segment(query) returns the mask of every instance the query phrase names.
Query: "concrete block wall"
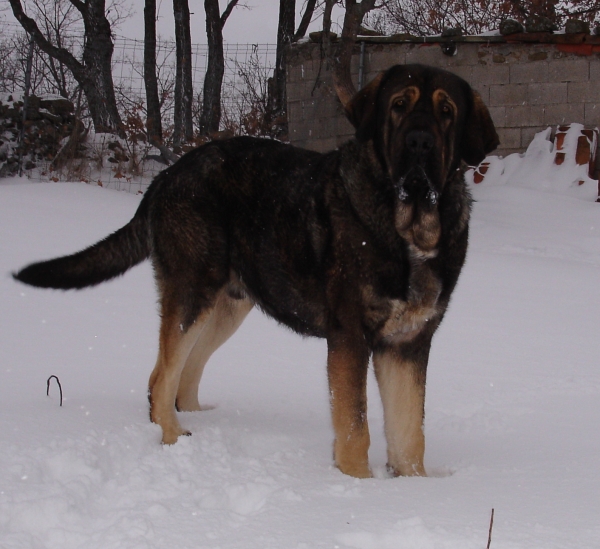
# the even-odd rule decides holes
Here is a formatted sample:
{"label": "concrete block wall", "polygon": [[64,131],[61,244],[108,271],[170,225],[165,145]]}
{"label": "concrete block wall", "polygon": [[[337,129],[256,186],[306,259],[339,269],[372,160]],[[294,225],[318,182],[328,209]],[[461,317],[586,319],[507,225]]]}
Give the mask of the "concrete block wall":
{"label": "concrete block wall", "polygon": [[[456,55],[450,56],[443,54],[440,42],[404,41],[393,42],[393,38],[367,38],[363,58],[364,84],[368,83],[378,72],[396,64],[423,63],[450,70],[467,80],[480,94],[489,109],[500,136],[501,144],[495,153],[503,156],[515,152],[524,152],[535,134],[546,128],[576,122],[591,127],[600,126],[600,38],[580,35],[520,35],[508,41],[502,37],[468,37],[457,43]],[[331,78],[324,63],[320,61],[319,44],[306,43],[295,46],[290,56],[287,87],[290,139],[293,144],[319,151],[325,151],[335,147],[353,135],[353,128],[346,120],[331,84]],[[358,87],[360,49],[357,45],[352,65],[353,78]]]}

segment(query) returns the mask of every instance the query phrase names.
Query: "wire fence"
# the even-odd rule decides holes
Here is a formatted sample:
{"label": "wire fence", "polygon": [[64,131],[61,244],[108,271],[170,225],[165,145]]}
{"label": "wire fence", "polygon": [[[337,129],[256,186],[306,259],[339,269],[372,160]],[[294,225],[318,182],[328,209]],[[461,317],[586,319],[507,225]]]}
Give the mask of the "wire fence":
{"label": "wire fence", "polygon": [[[275,66],[276,44],[238,44],[224,43],[225,71],[223,80],[222,105],[226,122],[238,106],[240,96],[248,84],[247,71],[251,69],[260,71],[260,76],[271,74]],[[128,100],[145,100],[145,93],[143,77],[143,40],[139,40],[117,37],[115,41],[115,50],[113,56],[113,74],[115,86],[120,93],[126,94]],[[157,69],[162,95],[170,95],[175,73],[175,43],[171,41],[158,41],[157,46]],[[192,79],[194,94],[197,100],[201,97],[208,58],[208,46],[204,44],[192,44]],[[169,112],[165,112],[162,117],[170,121]],[[172,109],[172,104],[168,104],[169,110]]]}
{"label": "wire fence", "polygon": [[[252,101],[266,98],[268,91],[268,80],[275,66],[276,44],[246,44],[224,43],[225,69],[222,92],[222,129],[239,128],[242,119],[252,107]],[[114,38],[113,67],[113,79],[120,113],[124,121],[133,111],[145,119],[145,86],[143,76],[144,41],[118,36]],[[18,24],[3,21],[0,25],[0,92],[18,92],[24,90],[28,37]],[[78,86],[70,73],[35,47],[30,94],[41,96],[51,94],[66,97],[76,102]],[[135,192],[144,190],[151,178],[165,166],[157,162],[150,161],[137,164],[138,169],[124,175],[123,166],[107,166],[100,169],[97,161],[85,174],[81,173],[81,178],[113,188]],[[156,47],[156,63],[163,127],[167,136],[172,129],[174,108],[173,100],[176,65],[176,48],[174,40],[158,40]],[[208,46],[204,44],[192,44],[193,126],[198,127],[202,101],[203,85],[208,59]],[[83,37],[80,33],[61,37],[63,42],[76,57],[82,52]],[[28,170],[26,175],[35,179],[48,179],[50,175],[45,162],[36,162],[36,169]],[[137,144],[136,155],[147,155],[152,147]],[[53,173],[52,179],[73,177],[73,172],[65,175]],[[106,142],[99,146],[97,138],[91,146],[106,150]]]}

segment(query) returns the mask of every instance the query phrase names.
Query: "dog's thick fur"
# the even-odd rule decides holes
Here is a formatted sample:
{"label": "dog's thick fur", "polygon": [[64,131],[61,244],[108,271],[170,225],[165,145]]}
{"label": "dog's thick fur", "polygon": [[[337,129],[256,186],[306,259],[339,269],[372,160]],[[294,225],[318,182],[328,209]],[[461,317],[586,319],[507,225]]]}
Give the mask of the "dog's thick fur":
{"label": "dog's thick fur", "polygon": [[371,356],[383,403],[389,468],[393,475],[425,475],[423,421],[426,371],[432,337],[441,321],[465,259],[471,200],[462,175],[466,164],[476,165],[499,144],[488,110],[464,80],[445,71],[417,65],[396,66],[381,74],[346,105],[347,116],[356,128],[356,138],[324,155],[273,141],[244,137],[209,143],[189,153],[154,179],[131,222],[104,240],[77,254],[31,265],[13,275],[17,280],[37,286],[66,289],[89,287],[119,275],[148,257],[154,263],[162,316],[158,359],[149,381],[150,418],[162,427],[164,443],[173,443],[185,433],[177,419],[176,410],[199,411],[198,388],[203,369],[212,352],[230,337],[254,305],[298,333],[328,339],[327,365],[335,439],[333,460],[342,472],[357,477],[369,477],[366,379]]}

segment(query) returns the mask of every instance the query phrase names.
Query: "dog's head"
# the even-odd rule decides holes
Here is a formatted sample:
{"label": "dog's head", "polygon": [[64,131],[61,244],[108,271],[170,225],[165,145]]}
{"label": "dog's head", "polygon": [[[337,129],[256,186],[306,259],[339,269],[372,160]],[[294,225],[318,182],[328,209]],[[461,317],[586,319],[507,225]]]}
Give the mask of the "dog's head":
{"label": "dog's head", "polygon": [[372,142],[375,154],[384,172],[388,174],[394,186],[398,199],[396,210],[396,226],[401,235],[411,243],[424,256],[434,255],[441,231],[437,205],[446,182],[461,165],[463,161],[470,165],[477,165],[500,143],[489,112],[481,99],[462,78],[444,70],[420,65],[397,65],[380,74],[345,106],[347,116],[355,127],[357,140],[363,142]]}
{"label": "dog's head", "polygon": [[417,192],[415,186],[424,187],[433,199],[433,193],[440,193],[449,174],[460,165],[461,159],[470,165],[478,165],[489,152],[496,148],[499,142],[490,114],[481,99],[463,79],[447,71],[422,65],[397,65],[380,74],[346,105],[346,114],[356,129],[357,139],[361,141],[372,140],[381,163],[394,182],[408,192]]}

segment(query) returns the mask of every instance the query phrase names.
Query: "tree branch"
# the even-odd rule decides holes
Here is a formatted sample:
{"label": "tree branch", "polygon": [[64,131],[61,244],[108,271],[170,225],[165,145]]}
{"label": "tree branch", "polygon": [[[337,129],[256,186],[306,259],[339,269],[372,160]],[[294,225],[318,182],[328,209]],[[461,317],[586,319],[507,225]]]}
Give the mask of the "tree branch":
{"label": "tree branch", "polygon": [[225,10],[221,16],[220,21],[221,19],[221,27],[225,27],[224,26],[229,16],[237,4],[239,0],[230,0]]}
{"label": "tree branch", "polygon": [[293,37],[293,42],[296,42],[300,39],[304,37],[307,31],[309,25],[312,19],[316,5],[316,0],[308,0],[299,26],[296,32]]}
{"label": "tree branch", "polygon": [[325,0],[325,5],[323,15],[323,30],[321,44],[322,55],[327,61],[329,64],[331,56],[331,39],[330,35],[331,29],[331,16],[334,5],[338,3],[338,0]]}
{"label": "tree branch", "polygon": [[180,157],[178,156],[172,151],[167,147],[161,143],[151,137],[150,136],[149,143],[160,151],[163,158],[167,161],[173,164],[178,161]]}
{"label": "tree branch", "polygon": [[559,14],[564,17],[571,17],[575,16],[586,15],[600,11],[600,7],[591,7],[593,8],[572,11],[568,9],[562,9]]}
{"label": "tree branch", "polygon": [[24,29],[33,39],[40,49],[50,56],[58,60],[70,69],[75,74],[80,73],[84,70],[84,66],[69,52],[62,48],[57,48],[48,41],[38,27],[35,21],[24,13],[20,0],[9,0],[14,15]]}
{"label": "tree branch", "polygon": [[333,59],[333,80],[335,89],[339,99],[344,107],[356,93],[356,89],[351,78],[351,59],[359,28],[366,13],[374,8],[376,0],[363,0],[359,4],[354,0],[346,0],[346,8],[341,36],[339,41],[335,48]]}
{"label": "tree branch", "polygon": [[71,3],[82,15],[86,9],[86,4],[78,0],[69,0],[70,4]]}

